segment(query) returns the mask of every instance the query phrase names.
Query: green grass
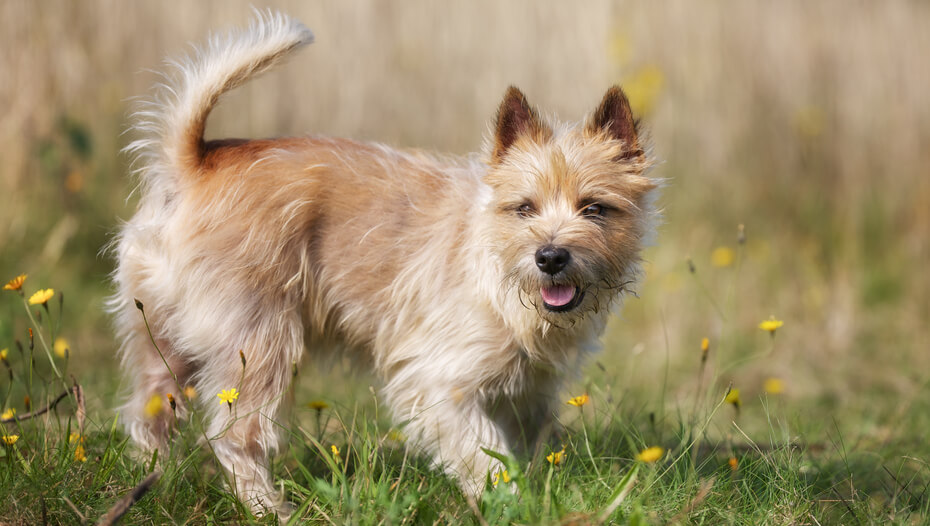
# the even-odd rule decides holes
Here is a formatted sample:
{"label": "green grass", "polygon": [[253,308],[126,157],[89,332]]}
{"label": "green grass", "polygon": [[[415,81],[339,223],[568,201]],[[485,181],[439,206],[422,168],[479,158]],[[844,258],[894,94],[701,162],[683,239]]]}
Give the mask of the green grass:
{"label": "green grass", "polygon": [[[690,383],[690,394],[672,402],[673,382],[682,375],[663,357],[651,388],[626,389],[620,374],[637,366],[632,363],[597,364],[571,389],[591,394],[591,401],[581,407],[564,406],[548,438],[530,458],[505,459],[511,481],[490,485],[480,502],[468,502],[449,479],[403,443],[403,428],[392,427],[366,377],[353,373],[354,382],[342,381],[339,363],[332,372],[305,370],[295,389],[293,408],[284,432],[289,446],[274,462],[274,472],[296,510],[291,523],[376,524],[600,524],[921,524],[930,521],[928,447],[919,431],[928,427],[927,385],[920,396],[899,400],[892,414],[882,415],[867,407],[862,414],[821,403],[814,408],[780,394],[740,395],[740,407],[726,401],[728,371],[766,360],[776,351],[785,326],[771,337],[754,327],[728,329],[730,339],[743,347],[753,341],[760,350],[745,357],[721,358],[713,341],[705,371],[698,350],[689,366],[694,379],[703,371],[703,380]],[[20,437],[0,451],[0,517],[8,523],[94,523],[154,469],[162,473],[161,478],[123,517],[127,524],[192,523],[276,523],[276,517],[255,517],[231,495],[203,437],[196,412],[187,421],[179,422],[170,450],[157,457],[139,458],[110,408],[89,409],[80,440],[76,399],[72,395],[40,417],[4,424],[2,434]],[[2,327],[32,326],[35,339],[11,346],[4,364],[9,381],[3,383],[3,407],[26,413],[24,397],[28,396],[33,410],[44,406],[77,380],[92,400],[98,388],[113,392],[113,379],[84,381],[69,372],[78,355],[56,356],[52,343],[67,326],[59,295],[44,307],[24,307],[24,299],[5,291],[2,301],[11,313],[23,313]],[[661,446],[665,453],[655,464],[637,461],[637,453],[650,446]],[[695,281],[692,293],[710,302],[713,290]],[[558,466],[548,461],[547,455],[564,448],[565,454]],[[311,409],[306,402],[314,397],[326,399],[326,408]],[[78,446],[83,447],[87,460],[76,459]],[[199,393],[210,404],[211,393]],[[33,291],[31,277],[24,288]]]}
{"label": "green grass", "polygon": [[[321,41],[303,58],[234,95],[212,115],[210,137],[320,133],[456,152],[473,150],[503,87],[512,82],[566,119],[581,119],[608,82],[621,82],[638,100],[661,162],[654,175],[668,179],[660,203],[666,214],[640,290],[607,329],[604,352],[560,396],[589,393],[593,401],[581,409],[563,405],[550,441],[532,458],[520,460],[522,491],[491,490],[475,511],[450,482],[402,444],[375,395],[377,382],[337,361],[331,371],[304,367],[295,386],[285,448],[273,470],[304,518],[317,523],[588,523],[604,512],[632,469],[637,479],[607,522],[662,524],[924,524],[930,522],[930,356],[927,351],[930,310],[930,185],[927,181],[927,119],[925,2],[847,3],[835,10],[814,2],[741,2],[669,10],[665,3],[592,3],[589,9],[536,9],[534,3],[475,1],[456,9],[455,24],[444,24],[449,6],[403,3],[386,14],[370,5],[293,3],[285,9],[313,26]],[[0,290],[0,349],[8,348],[9,369],[0,363],[0,410],[40,408],[78,380],[86,397],[85,462],[75,462],[76,405],[70,397],[40,418],[4,425],[0,434],[20,435],[13,448],[0,447],[0,524],[94,523],[148,474],[152,458],[137,459],[117,422],[121,386],[111,326],[101,307],[113,261],[97,253],[134,207],[124,147],[128,97],[144,94],[156,77],[138,72],[185,48],[183,42],[250,17],[246,4],[166,3],[117,10],[110,2],[14,2],[0,2],[0,40],[16,53],[0,54],[0,67],[13,81],[2,85],[4,154],[0,167],[0,283],[28,271],[27,291],[51,286],[66,294],[62,312],[57,296],[41,319],[31,320],[17,294]],[[249,523],[248,512],[230,496],[195,422],[183,423],[171,450],[156,460],[163,477],[127,514],[126,523]],[[28,328],[70,341],[70,359],[53,356],[62,378],[55,376],[41,341],[29,349]],[[656,444],[669,451],[657,464],[634,466],[637,451]],[[772,314],[786,322],[773,340],[756,326]],[[730,266],[715,267],[711,255],[720,246],[739,252]],[[481,65],[481,89],[474,89],[476,70],[455,59],[463,49]],[[721,400],[730,385],[741,392],[740,414]],[[546,455],[565,444],[566,461],[551,471]],[[783,394],[767,394],[762,385],[771,376],[784,381]],[[710,356],[701,375],[700,340],[710,338]],[[322,398],[332,406],[318,413],[305,405]],[[330,446],[336,444],[345,462],[333,465]],[[738,246],[735,231],[744,222],[747,242]],[[560,30],[585,37],[552,39]],[[337,34],[353,45],[334,45]]]}

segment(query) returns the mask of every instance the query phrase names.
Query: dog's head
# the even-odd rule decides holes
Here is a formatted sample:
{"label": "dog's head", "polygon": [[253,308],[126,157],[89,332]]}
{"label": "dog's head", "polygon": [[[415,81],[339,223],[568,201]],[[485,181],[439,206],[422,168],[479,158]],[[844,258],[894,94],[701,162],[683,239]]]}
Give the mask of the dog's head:
{"label": "dog's head", "polygon": [[489,169],[485,181],[493,192],[488,212],[493,215],[489,234],[492,248],[503,265],[503,287],[514,290],[525,308],[535,311],[544,320],[559,327],[570,326],[588,313],[606,310],[636,278],[643,238],[647,235],[653,214],[650,193],[657,185],[643,174],[649,166],[627,98],[619,87],[610,88],[593,114],[580,126],[557,125],[543,120],[518,89],[510,87],[500,107],[487,153]]}

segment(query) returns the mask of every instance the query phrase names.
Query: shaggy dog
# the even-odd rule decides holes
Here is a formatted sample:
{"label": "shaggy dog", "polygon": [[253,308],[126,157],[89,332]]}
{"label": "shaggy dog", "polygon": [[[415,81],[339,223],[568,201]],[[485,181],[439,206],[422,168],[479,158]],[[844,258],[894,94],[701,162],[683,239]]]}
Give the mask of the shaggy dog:
{"label": "shaggy dog", "polygon": [[[569,126],[541,116],[516,87],[507,89],[482,154],[461,158],[430,155],[346,139],[315,136],[256,140],[203,138],[206,117],[221,96],[313,40],[309,29],[281,14],[259,13],[248,29],[213,38],[189,58],[178,61],[152,100],[135,115],[134,131],[142,137],[129,145],[140,181],[139,211],[122,227],[112,246],[119,260],[113,277],[118,290],[109,303],[119,330],[123,368],[133,387],[123,414],[129,434],[144,449],[165,448],[172,416],[145,410],[152,397],[172,396],[182,417],[188,409],[180,393],[189,384],[207,396],[235,387],[241,394],[234,404],[205,403],[206,432],[218,459],[231,476],[238,495],[258,510],[279,505],[267,461],[279,442],[279,409],[296,365],[306,353],[361,353],[383,382],[383,394],[397,418],[408,421],[404,433],[471,494],[480,494],[495,462],[482,448],[508,454],[531,442],[550,415],[562,381],[578,371],[585,357],[595,350],[609,314],[638,275],[641,248],[651,229],[655,182],[644,175],[651,162],[642,147],[628,101],[619,87],[610,88],[586,122]],[[139,310],[144,307],[152,338]]]}

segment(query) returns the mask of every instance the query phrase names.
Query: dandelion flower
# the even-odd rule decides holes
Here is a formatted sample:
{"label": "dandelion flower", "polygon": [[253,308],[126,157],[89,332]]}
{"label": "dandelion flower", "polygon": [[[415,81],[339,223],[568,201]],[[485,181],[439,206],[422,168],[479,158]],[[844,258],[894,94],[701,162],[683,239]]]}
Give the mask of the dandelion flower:
{"label": "dandelion flower", "polygon": [[586,404],[591,400],[588,394],[584,394],[582,395],[570,398],[566,403],[576,407],[580,407]]}
{"label": "dandelion flower", "polygon": [[399,443],[403,443],[407,441],[407,437],[400,431],[396,429],[391,429],[387,434],[388,439]]}
{"label": "dandelion flower", "polygon": [[762,322],[758,325],[759,329],[767,331],[774,336],[777,329],[781,328],[785,323],[781,320],[777,320],[772,315],[769,319]]}
{"label": "dandelion flower", "polygon": [[784,383],[781,379],[772,377],[765,380],[763,386],[765,392],[774,395],[782,394],[784,391]]}
{"label": "dandelion flower", "polygon": [[735,259],[734,251],[728,247],[722,246],[714,249],[711,254],[711,261],[712,265],[719,268],[723,268],[731,266]]}
{"label": "dandelion flower", "polygon": [[709,351],[709,347],[710,343],[709,338],[705,337],[704,337],[701,342],[701,349],[702,353],[706,353]]}
{"label": "dandelion flower", "polygon": [[189,400],[192,400],[196,398],[197,394],[197,393],[196,389],[192,386],[186,386],[183,391],[184,396]]}
{"label": "dandelion flower", "polygon": [[657,446],[652,446],[642,451],[636,456],[636,460],[646,463],[654,463],[661,459],[665,452],[664,448]]}
{"label": "dandelion flower", "polygon": [[563,446],[561,450],[557,452],[551,452],[546,458],[547,461],[554,466],[560,465],[564,460],[566,456],[565,447]]}
{"label": "dandelion flower", "polygon": [[726,394],[725,401],[726,402],[731,404],[739,410],[741,403],[739,389],[732,389]]}
{"label": "dandelion flower", "polygon": [[339,463],[341,461],[340,452],[338,448],[334,443],[332,446],[331,444],[331,451],[335,462]]}
{"label": "dandelion flower", "polygon": [[728,461],[729,468],[733,471],[737,471],[738,467],[738,461],[736,457],[730,457]]}
{"label": "dandelion flower", "polygon": [[86,462],[87,460],[86,452],[84,446],[79,443],[75,450],[74,457],[74,462]]}
{"label": "dandelion flower", "polygon": [[307,403],[307,407],[314,410],[321,411],[330,407],[328,403],[322,400],[314,400]]}
{"label": "dandelion flower", "polygon": [[0,351],[0,360],[5,361],[3,362],[7,361],[8,357],[8,350],[9,349],[5,348],[1,350]]}
{"label": "dandelion flower", "polygon": [[57,356],[61,358],[65,358],[70,351],[70,347],[68,342],[66,339],[59,337],[54,341],[53,348],[54,352]]}
{"label": "dandelion flower", "polygon": [[54,295],[54,289],[50,288],[48,289],[40,290],[35,293],[30,297],[28,301],[30,305],[45,305]]}
{"label": "dandelion flower", "polygon": [[8,446],[12,446],[13,445],[18,441],[19,435],[3,435],[2,438],[3,443]]}
{"label": "dandelion flower", "polygon": [[144,410],[145,415],[150,418],[153,418],[157,416],[162,413],[163,407],[163,403],[161,395],[155,393],[148,401],[145,405]]}
{"label": "dandelion flower", "polygon": [[511,478],[509,475],[508,471],[505,469],[495,473],[493,480],[493,486],[496,487],[498,486],[499,482],[507,483],[511,483]]}
{"label": "dandelion flower", "polygon": [[224,389],[219,393],[217,395],[221,403],[227,403],[231,407],[233,401],[237,400],[239,396],[239,393],[236,388],[233,388],[228,390]]}
{"label": "dandelion flower", "polygon": [[823,109],[814,105],[807,105],[799,109],[794,116],[794,122],[797,132],[806,139],[814,138],[822,134],[825,128],[826,116]]}
{"label": "dandelion flower", "polygon": [[8,282],[3,286],[3,290],[17,291],[21,290],[23,284],[27,277],[27,274],[21,274]]}
{"label": "dandelion flower", "polygon": [[9,408],[3,412],[1,416],[0,414],[0,419],[5,420],[11,419],[15,416],[16,412],[17,411],[13,408]]}
{"label": "dandelion flower", "polygon": [[664,85],[665,77],[661,69],[654,65],[646,65],[625,79],[624,90],[636,115],[649,115],[654,108]]}

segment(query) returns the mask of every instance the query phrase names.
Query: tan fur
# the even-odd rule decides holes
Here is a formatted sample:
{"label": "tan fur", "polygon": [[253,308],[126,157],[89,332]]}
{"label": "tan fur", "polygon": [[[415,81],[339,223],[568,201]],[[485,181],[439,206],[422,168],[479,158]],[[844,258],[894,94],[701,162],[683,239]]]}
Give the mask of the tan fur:
{"label": "tan fur", "polygon": [[[562,380],[578,371],[584,357],[596,349],[609,312],[637,277],[641,245],[651,226],[653,181],[643,175],[649,164],[639,145],[628,103],[618,87],[611,90],[585,126],[567,126],[543,120],[515,87],[506,92],[484,159],[439,157],[344,139],[302,138],[202,142],[203,121],[222,92],[242,82],[313,38],[303,26],[281,15],[261,14],[247,31],[216,39],[168,80],[172,95],[160,95],[141,115],[135,129],[148,134],[133,146],[143,186],[139,210],[113,242],[119,264],[113,276],[118,289],[110,304],[120,331],[124,368],[134,387],[123,413],[129,433],[143,448],[163,448],[168,437],[166,416],[152,418],[143,411],[149,397],[170,392],[181,401],[176,384],[150,342],[133,300],[142,301],[156,340],[182,386],[192,383],[205,398],[234,386],[242,392],[232,412],[212,398],[206,401],[208,433],[220,462],[235,477],[237,493],[258,508],[279,503],[266,462],[278,444],[278,410],[295,366],[305,354],[335,349],[367,355],[383,383],[383,393],[398,420],[410,420],[405,433],[471,493],[480,493],[492,461],[480,448],[509,453],[532,440],[548,417]],[[568,312],[554,312],[542,303],[540,288],[558,284],[575,285],[580,302]],[[566,248],[571,262],[556,275],[543,273],[533,254],[548,245]],[[593,203],[603,207],[603,215],[589,217],[584,210]],[[243,375],[239,349],[248,361]]]}

